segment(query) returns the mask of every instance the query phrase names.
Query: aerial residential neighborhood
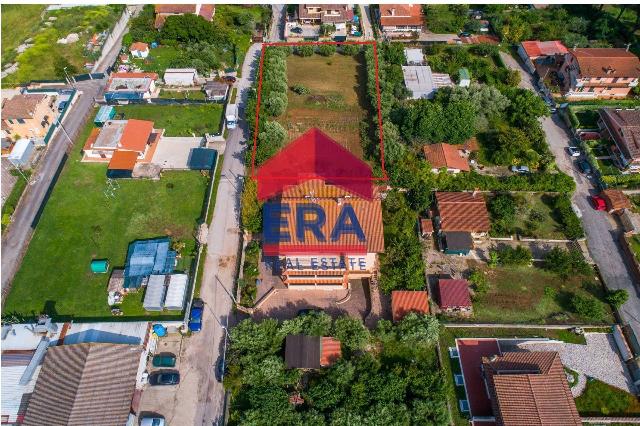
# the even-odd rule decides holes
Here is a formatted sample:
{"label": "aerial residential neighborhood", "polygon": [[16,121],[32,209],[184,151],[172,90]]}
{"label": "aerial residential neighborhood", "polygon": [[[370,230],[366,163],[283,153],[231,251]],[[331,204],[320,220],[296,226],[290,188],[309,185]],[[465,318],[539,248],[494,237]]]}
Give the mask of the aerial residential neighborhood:
{"label": "aerial residential neighborhood", "polygon": [[2,311],[0,417],[2,425],[496,425],[640,424],[640,8],[634,4],[291,4],[248,2],[241,4],[5,4],[1,6],[2,239],[1,252]]}

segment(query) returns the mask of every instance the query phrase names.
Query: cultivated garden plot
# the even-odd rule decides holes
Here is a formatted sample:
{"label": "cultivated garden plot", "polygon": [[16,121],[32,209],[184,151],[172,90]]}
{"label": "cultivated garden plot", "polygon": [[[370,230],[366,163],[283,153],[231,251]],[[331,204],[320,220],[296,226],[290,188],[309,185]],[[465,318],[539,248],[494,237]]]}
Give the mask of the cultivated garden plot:
{"label": "cultivated garden plot", "polygon": [[[111,318],[110,309],[107,303],[107,284],[110,274],[92,274],[89,263],[95,258],[108,258],[112,267],[123,267],[129,245],[133,240],[167,236],[176,244],[180,256],[176,270],[189,272],[195,249],[194,231],[201,216],[209,177],[198,171],[184,171],[164,172],[160,181],[120,179],[112,197],[105,196],[107,163],[80,163],[81,154],[77,148],[69,157],[43,212],[20,269],[15,277],[4,307],[6,312],[15,312],[27,316],[36,316],[43,311],[57,318]],[[162,315],[162,312],[150,313],[144,311],[141,302],[143,291],[127,296],[120,308],[126,316]],[[82,147],[93,126],[93,116],[79,139],[78,147]],[[165,109],[165,115],[172,119],[179,119],[179,115],[171,115]]]}

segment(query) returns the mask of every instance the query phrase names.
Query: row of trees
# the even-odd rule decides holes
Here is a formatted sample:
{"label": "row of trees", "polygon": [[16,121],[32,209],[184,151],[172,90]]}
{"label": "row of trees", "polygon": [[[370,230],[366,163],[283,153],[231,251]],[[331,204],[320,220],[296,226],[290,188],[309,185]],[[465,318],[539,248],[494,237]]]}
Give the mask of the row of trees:
{"label": "row of trees", "polygon": [[[397,326],[383,319],[371,334],[358,319],[346,316],[333,320],[323,312],[314,312],[281,323],[271,319],[256,323],[249,319],[243,321],[231,331],[228,361],[229,372],[225,379],[225,387],[231,390],[233,399],[229,424],[321,425],[422,423],[444,425],[450,421],[446,403],[446,382],[433,357],[435,343],[438,337],[439,325],[435,317],[409,314]],[[343,357],[330,367],[303,375],[300,370],[286,370],[282,356],[284,338],[290,334],[302,334],[320,336],[332,336],[341,341]],[[301,402],[296,405],[290,402],[291,397],[301,398]]]}
{"label": "row of trees", "polygon": [[[295,50],[296,54],[302,57],[307,57],[312,56],[315,52],[323,56],[330,56],[334,55],[337,51],[336,45],[328,44],[322,44],[318,46],[313,45],[305,45],[297,46]],[[344,55],[351,56],[355,55],[360,52],[361,49],[359,45],[349,44],[340,44],[340,52]]]}

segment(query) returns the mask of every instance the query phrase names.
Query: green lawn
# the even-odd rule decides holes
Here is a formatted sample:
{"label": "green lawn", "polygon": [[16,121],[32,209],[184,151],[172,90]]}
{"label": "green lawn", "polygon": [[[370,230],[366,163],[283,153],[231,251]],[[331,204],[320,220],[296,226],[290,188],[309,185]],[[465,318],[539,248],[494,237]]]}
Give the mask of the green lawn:
{"label": "green lawn", "polygon": [[640,401],[636,396],[595,379],[592,379],[587,382],[586,388],[582,395],[575,399],[577,409],[581,416],[585,416],[640,417]]}
{"label": "green lawn", "polygon": [[[468,321],[476,322],[499,323],[559,324],[584,323],[593,323],[597,321],[582,317],[572,311],[570,299],[574,293],[598,299],[604,301],[604,292],[601,285],[592,278],[573,276],[567,279],[563,279],[554,274],[535,266],[533,267],[499,267],[487,270],[489,285],[489,289],[486,294],[478,296],[473,302],[473,317]],[[609,306],[605,304],[605,316],[602,323],[613,323],[614,319]],[[555,295],[545,295],[545,286],[554,289]]]}
{"label": "green lawn", "polygon": [[219,104],[185,105],[163,105],[137,104],[136,105],[116,106],[116,110],[117,114],[124,113],[125,119],[137,119],[150,120],[154,122],[154,128],[165,128],[165,136],[190,136],[193,134],[196,136],[202,136],[206,133],[214,134],[218,132],[220,128],[220,122],[222,115],[223,106]]}
{"label": "green lawn", "polygon": [[[508,233],[508,235],[516,234],[528,237],[547,239],[565,239],[564,227],[558,220],[556,211],[553,207],[554,195],[541,193],[522,193],[515,196],[518,207],[515,223]],[[532,220],[532,218],[537,218],[537,220]]]}
{"label": "green lawn", "polygon": [[[123,267],[128,246],[133,240],[170,235],[173,241],[185,241],[184,257],[179,261],[178,269],[189,270],[194,245],[193,232],[201,215],[208,178],[197,171],[184,171],[164,172],[161,180],[118,180],[120,186],[115,192],[115,198],[106,198],[104,192],[106,185],[106,164],[80,163],[80,152],[74,152],[68,160],[47,204],[30,244],[21,268],[14,279],[11,292],[4,305],[5,312],[19,312],[25,315],[36,315],[43,311],[60,318],[110,318],[107,296],[108,275],[93,275],[89,268],[91,258],[109,258],[112,267]],[[139,302],[142,292],[127,296],[121,307],[126,316],[159,315],[146,313]],[[84,141],[91,129],[92,119],[79,140]]]}
{"label": "green lawn", "polygon": [[159,46],[159,47],[151,49],[149,55],[146,59],[132,59],[132,63],[143,70],[143,71],[159,73],[161,78],[166,69],[172,67],[171,64],[179,55],[181,51],[177,48],[172,46]]}
{"label": "green lawn", "polygon": [[[85,72],[85,62],[93,62],[101,52],[86,52],[84,46],[93,34],[110,29],[121,16],[124,5],[88,6],[69,8],[46,12],[43,21],[39,20],[38,10],[42,10],[42,6],[36,6],[32,9],[25,9],[27,5],[14,5],[19,10],[13,10],[9,7],[9,21],[5,15],[6,5],[2,6],[2,51],[3,61],[15,58],[19,64],[18,71],[3,78],[2,84],[9,86],[38,79],[60,79],[64,77],[62,69],[65,65],[69,74],[77,74]],[[15,47],[27,38],[33,38],[32,46],[21,54],[12,53],[11,46]],[[80,37],[79,41],[69,44],[57,44],[57,40],[71,33],[77,33]],[[56,66],[56,61],[63,57],[68,62],[62,65]],[[5,33],[9,44],[5,47]],[[51,22],[50,26],[45,26],[43,22]],[[52,16],[57,19],[49,21]]]}
{"label": "green lawn", "polygon": [[597,122],[599,118],[599,115],[597,109],[582,109],[584,110],[579,110],[574,113],[578,119],[579,123],[579,128],[584,129],[590,128],[588,129],[598,128]]}
{"label": "green lawn", "polygon": [[159,96],[159,98],[170,99],[183,99],[202,100],[206,99],[205,93],[199,90],[169,90],[161,89]]}

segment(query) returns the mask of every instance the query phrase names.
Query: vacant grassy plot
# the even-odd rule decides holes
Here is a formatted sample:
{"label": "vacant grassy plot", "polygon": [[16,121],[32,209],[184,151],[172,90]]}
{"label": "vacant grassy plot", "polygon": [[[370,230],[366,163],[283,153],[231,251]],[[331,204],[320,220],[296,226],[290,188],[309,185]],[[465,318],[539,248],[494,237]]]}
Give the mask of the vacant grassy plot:
{"label": "vacant grassy plot", "polygon": [[41,15],[47,5],[7,4],[3,4],[1,8],[2,19],[1,24],[1,44],[2,62],[10,62],[12,56],[4,56],[12,51],[37,30],[41,20]]}
{"label": "vacant grassy plot", "polygon": [[154,72],[159,73],[161,77],[162,75],[167,68],[171,68],[171,63],[179,56],[180,52],[178,48],[171,46],[160,46],[150,50],[149,56],[145,59],[140,58],[132,59],[132,63],[143,70],[149,72]]}
{"label": "vacant grassy plot", "polygon": [[159,98],[170,99],[181,99],[204,100],[205,98],[205,93],[201,91],[197,90],[168,90],[162,89],[159,94]]}
{"label": "vacant grassy plot", "polygon": [[558,218],[558,212],[553,208],[554,195],[538,193],[523,193],[515,196],[518,206],[516,218],[513,228],[509,230],[508,235],[516,234],[529,237],[549,239],[565,239],[564,228]]}
{"label": "vacant grassy plot", "polygon": [[[573,312],[570,301],[573,294],[604,300],[604,292],[600,284],[588,278],[574,276],[564,279],[557,276],[538,267],[499,267],[494,269],[487,269],[487,276],[489,283],[489,289],[486,294],[478,296],[473,303],[474,314],[472,320],[476,322],[499,323],[525,323],[548,324],[579,323],[593,323],[594,320],[584,318]],[[614,323],[609,305],[605,305],[606,314],[603,323]],[[552,288],[545,294],[545,288]]]}
{"label": "vacant grassy plot", "polygon": [[[12,11],[15,24],[5,30],[5,24],[11,25],[10,21],[5,23],[5,5],[2,9],[2,38],[3,46],[2,50],[3,60],[14,59],[19,63],[18,71],[3,78],[3,84],[8,85],[27,82],[36,79],[63,79],[62,68],[66,66],[68,74],[77,74],[84,71],[85,62],[92,62],[100,55],[100,51],[94,52],[85,51],[86,42],[95,34],[110,29],[120,17],[124,6],[120,5],[110,5],[106,6],[87,6],[62,9],[46,12],[42,21],[35,17],[36,9],[22,12]],[[32,38],[32,46],[20,54],[12,53],[11,49],[5,51],[5,36],[8,32],[9,44],[8,48],[12,45],[17,46],[27,38]],[[67,37],[70,33],[76,33],[80,36],[79,41],[69,44],[58,44],[56,40]],[[20,20],[23,16],[26,21],[25,27]],[[25,5],[15,5],[21,10]],[[14,28],[19,28],[16,35]],[[61,64],[55,64],[62,59]]]}
{"label": "vacant grassy plot", "polygon": [[330,57],[315,55],[308,57],[301,57],[297,55],[290,55],[287,59],[288,86],[301,85],[307,88],[310,93],[300,95],[288,90],[288,108],[284,115],[278,120],[289,133],[289,140],[293,140],[310,128],[317,127],[332,137],[351,152],[362,158],[363,153],[360,141],[360,121],[367,115],[364,108],[366,85],[366,70],[361,54],[355,57],[336,54]]}
{"label": "vacant grassy plot", "polygon": [[[175,241],[183,241],[186,245],[184,258],[179,261],[178,268],[189,269],[191,252],[194,246],[193,233],[201,214],[208,178],[195,171],[164,172],[161,181],[141,180],[120,180],[114,198],[106,198],[104,192],[106,185],[106,164],[79,163],[81,153],[75,152],[68,160],[45,208],[21,267],[14,280],[4,308],[7,313],[15,311],[27,315],[36,315],[44,311],[56,317],[93,318],[110,317],[107,301],[108,274],[95,275],[90,272],[90,261],[94,258],[108,258],[113,267],[124,267],[128,244],[134,240],[168,235]],[[139,302],[142,292],[127,296],[121,307],[126,316],[153,315],[144,312]]]}
{"label": "vacant grassy plot", "polygon": [[206,133],[217,133],[219,130],[220,122],[222,115],[222,105],[218,104],[186,105],[158,105],[141,104],[137,105],[116,106],[117,115],[123,112],[125,119],[140,119],[154,121],[154,128],[164,128],[166,136],[202,136]]}
{"label": "vacant grassy plot", "polygon": [[640,401],[636,396],[607,384],[598,380],[592,379],[587,382],[587,386],[582,395],[575,399],[577,409],[581,416],[640,417]]}

